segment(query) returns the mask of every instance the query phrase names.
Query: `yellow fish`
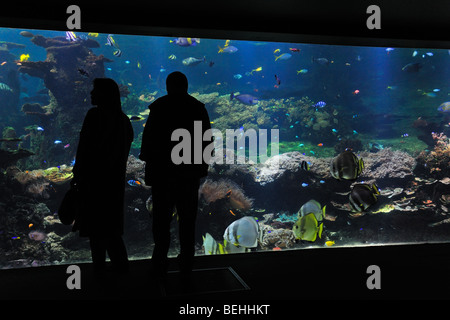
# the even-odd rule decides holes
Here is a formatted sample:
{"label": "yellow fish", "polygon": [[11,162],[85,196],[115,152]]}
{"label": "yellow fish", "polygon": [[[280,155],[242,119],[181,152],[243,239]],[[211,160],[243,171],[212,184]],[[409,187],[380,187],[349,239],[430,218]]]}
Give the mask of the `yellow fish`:
{"label": "yellow fish", "polygon": [[94,37],[98,37],[99,33],[88,33],[88,36]]}
{"label": "yellow fish", "polygon": [[140,62],[138,60],[137,65],[137,66],[140,70],[142,67],[142,66]]}
{"label": "yellow fish", "polygon": [[225,47],[225,48],[229,46],[230,42],[230,40],[226,40],[224,47]]}
{"label": "yellow fish", "polygon": [[20,57],[20,62],[23,62],[28,61],[28,60],[30,56],[29,54],[22,54]]}
{"label": "yellow fish", "polygon": [[275,49],[277,50],[274,50],[273,54],[279,53],[280,51],[280,49]]}
{"label": "yellow fish", "polygon": [[250,73],[250,74],[254,74],[252,73],[256,71],[257,72],[258,72],[262,71],[262,67],[257,67],[259,68],[253,69]]}
{"label": "yellow fish", "polygon": [[326,246],[331,246],[335,244],[335,241],[327,241],[325,242]]}
{"label": "yellow fish", "polygon": [[320,225],[313,213],[309,213],[298,220],[294,225],[292,230],[296,239],[306,240],[313,242],[317,239],[317,235],[320,239],[322,234],[323,228],[323,224],[321,221]]}

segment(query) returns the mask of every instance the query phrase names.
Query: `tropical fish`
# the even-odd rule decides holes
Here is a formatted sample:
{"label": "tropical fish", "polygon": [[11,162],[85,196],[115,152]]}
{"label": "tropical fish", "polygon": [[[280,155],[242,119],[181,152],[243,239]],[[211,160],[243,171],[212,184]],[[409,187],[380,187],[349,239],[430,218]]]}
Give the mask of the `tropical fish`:
{"label": "tropical fish", "polygon": [[137,66],[140,70],[142,67],[142,66],[140,62],[138,60],[137,62]]}
{"label": "tropical fish", "polygon": [[281,85],[281,81],[279,77],[275,74],[276,85],[279,86]]}
{"label": "tropical fish", "polygon": [[295,52],[300,52],[301,50],[302,49],[294,48],[289,48],[290,51]]}
{"label": "tropical fish", "polygon": [[133,186],[133,187],[140,186],[141,184],[139,181],[135,180],[131,180],[133,179],[127,181],[128,185]]}
{"label": "tropical fish", "polygon": [[259,100],[255,97],[251,95],[247,94],[240,94],[235,96],[234,93],[231,93],[230,96],[230,101],[234,98],[238,100],[240,102],[247,105],[252,105],[257,104]]}
{"label": "tropical fish", "polygon": [[201,58],[189,57],[182,61],[183,65],[188,66],[195,66],[203,62],[206,62],[206,57]]}
{"label": "tropical fish", "polygon": [[30,57],[30,55],[28,54],[22,54],[19,59],[20,62],[24,62],[28,61],[28,60]]}
{"label": "tropical fish", "polygon": [[43,128],[39,126],[35,128],[37,129],[35,130],[40,131],[44,131],[44,128]]}
{"label": "tropical fish", "polygon": [[326,106],[326,102],[322,101],[320,101],[318,102],[312,106],[318,108],[322,108]]}
{"label": "tropical fish", "polygon": [[281,51],[278,47],[278,49],[275,49],[273,52],[274,56],[277,52],[278,53]]}
{"label": "tropical fish", "polygon": [[252,248],[257,246],[260,233],[259,225],[253,217],[247,216],[235,221],[228,226],[225,231],[223,237],[226,242],[232,244],[237,247]]}
{"label": "tropical fish", "polygon": [[239,80],[240,79],[243,77],[241,74],[236,74],[232,77]]}
{"label": "tropical fish", "polygon": [[203,245],[205,253],[205,255],[224,254],[224,248],[222,244],[218,243],[217,242],[209,233],[206,233],[206,235],[202,236],[203,240]]}
{"label": "tropical fish", "polygon": [[72,31],[68,31],[64,34],[66,34],[66,40],[71,41],[77,41],[77,37],[75,33]]}
{"label": "tropical fish", "polygon": [[355,154],[348,150],[343,152],[336,157],[331,161],[330,170],[331,174],[334,178],[339,180],[343,179],[350,180],[354,180],[360,175],[364,168],[364,164],[363,159],[358,159]]}
{"label": "tropical fish", "polygon": [[335,243],[335,241],[327,241],[325,242],[326,246],[333,246]]}
{"label": "tropical fish", "polygon": [[410,73],[415,73],[419,71],[423,66],[421,63],[410,63],[406,65],[402,68],[402,72],[403,71]]}
{"label": "tropical fish", "polygon": [[219,49],[218,53],[234,53],[238,51],[238,48],[237,48],[233,46],[227,46],[223,48],[222,49],[219,45],[218,47]]}
{"label": "tropical fish", "polygon": [[114,39],[112,34],[109,34],[107,37],[107,41],[106,45],[114,47],[118,49],[119,49],[119,47],[115,40],[116,39]]}
{"label": "tropical fish", "polygon": [[300,74],[304,74],[308,72],[308,69],[302,69],[297,71],[297,75]]}
{"label": "tropical fish", "polygon": [[412,57],[414,57],[419,53],[417,52],[419,51],[415,50],[412,55]]}
{"label": "tropical fish", "polygon": [[251,74],[252,76],[253,72],[258,72],[262,71],[262,67],[258,67],[258,68],[252,70],[249,74],[250,76]]}
{"label": "tropical fish", "polygon": [[181,37],[174,40],[170,40],[170,43],[174,43],[179,46],[184,47],[194,46],[199,43],[200,43],[200,39],[198,38],[185,38]]}
{"label": "tropical fish", "polygon": [[388,55],[389,53],[390,52],[394,50],[394,48],[393,48],[386,48],[385,50],[387,53]]}
{"label": "tropical fish", "polygon": [[301,165],[299,165],[302,170],[309,171],[310,169],[308,162],[307,162],[303,160],[300,164]]}
{"label": "tropical fish", "polygon": [[445,102],[440,105],[437,109],[438,111],[446,113],[450,113],[450,101],[446,102]]}
{"label": "tropical fish", "polygon": [[329,65],[329,60],[326,58],[316,58],[312,57],[311,61],[313,62],[311,63],[317,63],[321,65]]}
{"label": "tropical fish", "polygon": [[377,197],[380,193],[377,186],[374,182],[372,185],[364,184],[355,184],[353,187],[349,197],[350,204],[353,210],[356,211],[361,212],[365,210],[370,206],[377,202]]}
{"label": "tropical fish", "polygon": [[323,145],[323,143],[319,143],[318,145],[317,143],[317,146],[322,147]]}
{"label": "tropical fish", "polygon": [[312,199],[307,202],[303,205],[302,206],[298,212],[298,218],[300,218],[312,213],[316,216],[315,217],[319,223],[323,221],[326,215],[326,205],[322,208],[320,204],[320,203],[315,200]]}
{"label": "tropical fish", "polygon": [[98,37],[99,35],[99,33],[88,33],[88,36],[94,37]]}
{"label": "tropical fish", "polygon": [[24,37],[31,38],[34,36],[31,32],[27,31],[21,31],[19,34]]}
{"label": "tropical fish", "polygon": [[144,117],[136,115],[129,115],[130,122],[131,121],[141,121],[145,119]]}
{"label": "tropical fish", "polygon": [[63,142],[59,140],[55,140],[54,143],[55,144],[60,144]]}
{"label": "tropical fish", "polygon": [[114,51],[113,50],[113,55],[119,57],[121,57],[122,53],[123,52],[119,49],[118,49]]}
{"label": "tropical fish", "polygon": [[80,74],[81,75],[85,77],[89,77],[89,73],[84,69],[83,68],[79,68],[77,69]]}
{"label": "tropical fish", "polygon": [[292,56],[292,55],[288,53],[284,53],[278,56],[275,56],[275,61],[280,60],[278,59],[283,60],[287,60],[291,58]]}
{"label": "tropical fish", "polygon": [[306,187],[310,185],[307,183],[302,183],[301,185],[302,187]]}
{"label": "tropical fish", "polygon": [[168,59],[171,60],[175,60],[177,58],[174,54],[170,54],[172,55],[169,55]]}
{"label": "tropical fish", "polygon": [[323,223],[319,223],[315,217],[314,213],[311,213],[299,218],[292,228],[293,232],[296,239],[304,240],[314,242],[318,235],[320,239],[322,234],[323,228]]}

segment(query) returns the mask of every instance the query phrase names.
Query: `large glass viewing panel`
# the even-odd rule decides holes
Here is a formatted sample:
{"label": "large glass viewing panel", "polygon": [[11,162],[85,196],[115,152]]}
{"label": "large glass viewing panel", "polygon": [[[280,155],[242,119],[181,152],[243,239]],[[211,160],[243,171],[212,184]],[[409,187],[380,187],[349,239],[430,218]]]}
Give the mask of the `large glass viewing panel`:
{"label": "large glass viewing panel", "polygon": [[[89,242],[58,221],[57,209],[70,183],[81,126],[87,111],[91,108],[90,93],[94,77],[113,78],[120,85],[123,110],[132,120],[135,135],[128,163],[125,191],[125,241],[130,259],[149,258],[153,249],[151,188],[144,183],[144,163],[138,159],[144,126],[149,113],[148,105],[165,94],[166,76],[174,71],[182,71],[189,80],[189,93],[205,104],[215,133],[216,158],[200,187],[196,237],[196,254],[201,255],[313,248],[405,244],[449,241],[450,177],[450,55],[450,50],[419,47],[383,47],[315,44],[225,39],[173,37],[0,28],[0,269],[90,261]],[[109,158],[96,159],[97,175],[90,181],[99,188],[103,188]],[[177,218],[174,212],[170,256],[176,256],[179,250]]]}

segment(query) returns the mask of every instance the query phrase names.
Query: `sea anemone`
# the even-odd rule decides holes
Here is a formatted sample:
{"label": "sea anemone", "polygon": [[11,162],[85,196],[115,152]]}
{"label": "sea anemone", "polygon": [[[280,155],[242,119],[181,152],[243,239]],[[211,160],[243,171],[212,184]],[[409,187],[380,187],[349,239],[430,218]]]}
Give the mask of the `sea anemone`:
{"label": "sea anemone", "polygon": [[242,189],[233,182],[229,180],[223,179],[218,180],[220,181],[213,181],[209,179],[202,184],[199,190],[199,196],[202,196],[205,201],[209,204],[214,202],[220,199],[227,199],[230,205],[233,209],[237,209],[243,211],[247,211],[252,207],[253,203],[253,199],[248,198],[244,193]]}

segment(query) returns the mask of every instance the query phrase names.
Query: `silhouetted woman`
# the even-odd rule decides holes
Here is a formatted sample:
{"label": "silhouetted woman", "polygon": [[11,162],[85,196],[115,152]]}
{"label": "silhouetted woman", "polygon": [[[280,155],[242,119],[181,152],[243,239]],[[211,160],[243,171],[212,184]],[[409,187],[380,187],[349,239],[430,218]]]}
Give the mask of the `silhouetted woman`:
{"label": "silhouetted woman", "polygon": [[91,108],[87,113],[82,127],[73,171],[74,175],[73,182],[81,192],[83,209],[80,217],[75,221],[74,230],[79,230],[81,237],[89,237],[95,275],[101,275],[105,269],[106,251],[111,261],[113,268],[118,271],[128,271],[128,261],[126,249],[122,238],[124,221],[124,196],[127,160],[133,138],[133,130],[129,118],[122,112],[119,88],[114,80],[107,78],[96,78],[93,83],[94,87],[91,93],[91,103],[98,107]]}

